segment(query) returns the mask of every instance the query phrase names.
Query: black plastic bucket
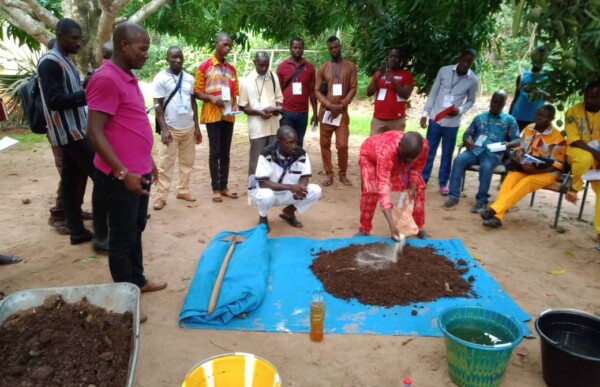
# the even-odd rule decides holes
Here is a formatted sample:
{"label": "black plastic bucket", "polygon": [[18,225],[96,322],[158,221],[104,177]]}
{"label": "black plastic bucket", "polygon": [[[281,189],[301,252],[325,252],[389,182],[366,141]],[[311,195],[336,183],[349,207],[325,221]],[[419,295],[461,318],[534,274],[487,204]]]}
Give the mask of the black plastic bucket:
{"label": "black plastic bucket", "polygon": [[543,378],[547,385],[551,387],[600,387],[600,318],[584,312],[568,309],[557,309],[542,312],[536,320],[535,327],[541,338],[541,347]]}

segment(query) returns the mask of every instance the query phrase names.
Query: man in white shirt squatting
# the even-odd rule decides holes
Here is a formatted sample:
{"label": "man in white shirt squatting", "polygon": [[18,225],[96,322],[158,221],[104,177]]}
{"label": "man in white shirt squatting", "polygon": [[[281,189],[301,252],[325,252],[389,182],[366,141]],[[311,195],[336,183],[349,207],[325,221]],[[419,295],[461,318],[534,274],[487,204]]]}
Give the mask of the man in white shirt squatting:
{"label": "man in white shirt squatting", "polygon": [[279,217],[292,226],[300,228],[304,225],[296,218],[295,212],[305,213],[321,196],[321,187],[316,184],[308,184],[312,173],[309,158],[305,151],[297,145],[297,134],[291,126],[281,126],[277,132],[277,142],[264,148],[258,159],[254,183],[250,177],[250,184],[249,203],[257,205],[259,212],[259,224],[265,224],[270,231],[267,215],[269,209],[274,206],[285,206]]}

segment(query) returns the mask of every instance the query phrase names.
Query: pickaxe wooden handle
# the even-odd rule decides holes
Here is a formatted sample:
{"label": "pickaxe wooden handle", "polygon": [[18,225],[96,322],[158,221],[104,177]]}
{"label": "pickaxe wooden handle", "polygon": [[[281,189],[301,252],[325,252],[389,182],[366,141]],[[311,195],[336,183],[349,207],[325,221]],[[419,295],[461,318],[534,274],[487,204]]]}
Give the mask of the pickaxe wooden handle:
{"label": "pickaxe wooden handle", "polygon": [[228,250],[219,272],[209,301],[208,308],[208,315],[212,314],[215,308],[218,297],[223,279],[227,269],[228,264],[233,253],[237,242],[237,235],[234,235],[232,239],[231,244]]}

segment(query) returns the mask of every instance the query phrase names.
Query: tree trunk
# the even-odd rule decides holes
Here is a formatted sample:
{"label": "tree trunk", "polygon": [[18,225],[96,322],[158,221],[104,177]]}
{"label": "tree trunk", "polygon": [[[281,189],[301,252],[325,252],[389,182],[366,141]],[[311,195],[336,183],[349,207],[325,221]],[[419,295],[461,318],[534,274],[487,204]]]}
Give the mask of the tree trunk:
{"label": "tree trunk", "polygon": [[83,37],[82,46],[79,52],[74,59],[84,74],[91,69],[98,67],[100,61],[96,58],[94,45],[98,29],[98,23],[100,18],[101,12],[97,2],[93,0],[62,0],[62,8],[64,17],[70,18],[79,23],[83,31]]}

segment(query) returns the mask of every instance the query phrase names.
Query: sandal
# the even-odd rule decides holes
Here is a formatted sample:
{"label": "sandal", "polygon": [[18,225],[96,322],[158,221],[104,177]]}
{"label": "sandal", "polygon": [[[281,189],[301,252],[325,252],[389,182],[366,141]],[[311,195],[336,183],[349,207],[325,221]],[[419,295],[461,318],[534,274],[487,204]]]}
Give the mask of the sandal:
{"label": "sandal", "polygon": [[221,192],[214,192],[213,194],[212,201],[218,203],[223,202],[223,198]]}
{"label": "sandal", "polygon": [[571,189],[565,193],[565,198],[569,203],[576,204],[578,200],[578,192],[574,190]]}
{"label": "sandal", "polygon": [[351,186],[353,185],[351,181],[348,179],[346,175],[340,175],[339,178],[340,182],[345,186]]}
{"label": "sandal", "polygon": [[230,190],[229,189],[225,189],[220,192],[222,196],[232,199],[238,199],[238,194],[234,192],[230,192]]}
{"label": "sandal", "polygon": [[282,219],[292,226],[292,227],[301,228],[303,227],[303,224],[299,221],[297,219],[294,214],[290,215],[284,214],[286,213],[282,213],[278,216]]}
{"label": "sandal", "polygon": [[22,261],[22,258],[18,256],[11,254],[0,254],[0,264],[13,264],[18,263]]}
{"label": "sandal", "polygon": [[320,183],[321,185],[325,187],[330,186],[333,184],[333,174],[327,174],[327,177],[323,179]]}

